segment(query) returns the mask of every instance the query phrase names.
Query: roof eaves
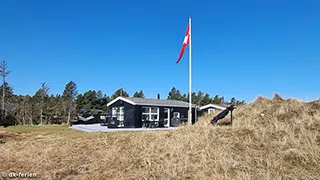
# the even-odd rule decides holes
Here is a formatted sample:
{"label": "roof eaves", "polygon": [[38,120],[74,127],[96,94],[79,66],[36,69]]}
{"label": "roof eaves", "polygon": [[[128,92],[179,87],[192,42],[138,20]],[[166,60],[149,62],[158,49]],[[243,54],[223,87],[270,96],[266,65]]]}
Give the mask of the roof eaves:
{"label": "roof eaves", "polygon": [[117,98],[108,103],[107,106],[109,106],[113,104],[119,100],[121,100],[133,105],[137,105],[136,104],[135,102],[123,97],[117,97]]}
{"label": "roof eaves", "polygon": [[222,110],[226,109],[226,107],[221,106],[213,104],[208,104],[204,106],[202,106],[198,109],[202,110],[207,108],[212,107]]}

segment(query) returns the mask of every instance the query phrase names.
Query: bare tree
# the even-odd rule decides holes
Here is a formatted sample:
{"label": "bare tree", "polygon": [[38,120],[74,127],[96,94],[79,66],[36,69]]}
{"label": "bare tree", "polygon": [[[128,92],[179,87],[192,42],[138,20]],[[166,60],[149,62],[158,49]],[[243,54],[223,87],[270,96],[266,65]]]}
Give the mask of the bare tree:
{"label": "bare tree", "polygon": [[40,112],[40,124],[44,123],[43,122],[43,112],[45,101],[45,97],[47,96],[50,89],[50,88],[47,84],[46,86],[46,82],[42,82],[44,83],[41,83],[41,97]]}
{"label": "bare tree", "polygon": [[8,71],[7,68],[7,64],[5,60],[3,60],[0,65],[0,74],[2,77],[3,82],[2,89],[3,87],[2,94],[2,114],[3,112],[2,116],[4,120],[6,114],[5,113],[5,85],[7,74],[8,76],[11,72],[12,71]]}
{"label": "bare tree", "polygon": [[29,124],[32,125],[33,125],[33,120],[34,108],[32,104],[33,104],[32,99],[31,97],[27,95],[27,96],[24,97],[24,114],[26,118],[27,119],[29,120]]}
{"label": "bare tree", "polygon": [[22,110],[23,108],[22,117],[23,125],[27,124],[26,123],[25,117],[26,115],[26,108],[27,100],[28,100],[26,96],[24,98],[23,96],[23,101]]}
{"label": "bare tree", "polygon": [[62,96],[63,103],[65,114],[67,114],[67,122],[69,125],[71,118],[71,116],[73,116],[76,109],[76,105],[75,101],[77,96],[77,85],[72,81],[70,81],[65,87],[65,89]]}

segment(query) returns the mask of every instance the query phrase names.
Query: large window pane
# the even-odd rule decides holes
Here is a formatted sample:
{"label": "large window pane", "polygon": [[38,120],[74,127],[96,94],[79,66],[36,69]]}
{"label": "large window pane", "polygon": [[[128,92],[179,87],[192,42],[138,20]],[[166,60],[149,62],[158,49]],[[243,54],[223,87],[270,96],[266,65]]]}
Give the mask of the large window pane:
{"label": "large window pane", "polygon": [[143,107],[142,109],[142,113],[149,113],[150,112],[150,108]]}
{"label": "large window pane", "polygon": [[143,114],[142,117],[142,121],[146,121],[149,120],[149,114]]}
{"label": "large window pane", "polygon": [[151,113],[157,113],[158,112],[158,108],[151,108]]}
{"label": "large window pane", "polygon": [[142,110],[142,121],[158,121],[159,119],[159,108],[153,107],[143,107]]}
{"label": "large window pane", "polygon": [[117,116],[117,109],[118,108],[114,107],[112,109],[112,115],[113,117]]}
{"label": "large window pane", "polygon": [[119,110],[119,115],[123,115],[124,113],[124,107],[120,107]]}
{"label": "large window pane", "polygon": [[153,121],[157,121],[158,119],[158,115],[151,115],[151,120]]}

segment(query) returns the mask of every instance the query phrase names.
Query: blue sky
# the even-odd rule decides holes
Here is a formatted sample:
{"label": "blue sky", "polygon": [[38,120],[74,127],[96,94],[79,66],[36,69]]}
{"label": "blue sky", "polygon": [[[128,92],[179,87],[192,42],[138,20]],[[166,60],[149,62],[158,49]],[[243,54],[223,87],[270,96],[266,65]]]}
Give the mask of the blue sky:
{"label": "blue sky", "polygon": [[51,88],[50,94],[62,93],[65,84],[72,80],[77,83],[79,94],[91,89],[111,95],[122,84],[131,96],[136,91],[142,89],[147,97],[155,98],[158,92],[164,99],[173,86],[184,93],[188,93],[188,49],[179,64],[176,63],[186,30],[189,16],[192,16],[192,69],[193,91],[201,90],[212,95],[218,94],[224,96],[228,100],[233,96],[240,100],[253,101],[259,94],[271,98],[276,91],[286,98],[291,97],[302,99],[319,97],[320,87],[319,79],[320,75],[320,1],[300,0],[239,1],[221,0],[173,1],[169,0],[155,1],[140,0],[128,1],[82,1],[4,0],[0,2],[0,60],[5,59],[12,73],[6,78],[17,94],[34,94],[44,80]]}

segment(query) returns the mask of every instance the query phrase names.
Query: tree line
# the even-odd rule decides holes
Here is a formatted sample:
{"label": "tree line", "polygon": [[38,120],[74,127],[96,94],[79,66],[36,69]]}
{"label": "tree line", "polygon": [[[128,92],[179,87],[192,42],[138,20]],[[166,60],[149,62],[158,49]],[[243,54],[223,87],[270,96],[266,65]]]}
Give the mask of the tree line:
{"label": "tree line", "polygon": [[[216,95],[213,97],[208,93],[205,93],[201,91],[196,92],[192,92],[191,96],[192,98],[192,104],[195,104],[199,106],[203,106],[211,103],[212,104],[224,104],[228,105],[232,104],[237,105],[245,104],[245,100],[241,101],[238,100],[234,97],[232,97],[230,101],[224,100],[226,99],[222,96]],[[173,87],[169,93],[167,99],[172,100],[179,100],[187,102],[189,102],[189,93],[187,94],[182,94],[179,90],[174,87]]]}
{"label": "tree line", "polygon": [[[131,96],[123,88],[119,88],[110,96],[103,94],[101,90],[96,91],[92,90],[82,93],[78,93],[77,84],[73,81],[68,82],[61,94],[50,94],[50,86],[45,82],[39,83],[39,88],[34,95],[20,95],[14,94],[12,86],[6,81],[6,77],[12,72],[8,70],[6,61],[4,59],[0,64],[0,74],[2,78],[2,85],[0,86],[1,106],[1,111],[0,124],[25,125],[48,124],[54,124],[69,123],[81,109],[88,109],[92,111],[91,113],[95,114],[97,109],[102,110],[106,113],[108,110],[107,103],[120,96],[126,97],[134,97],[145,98],[144,92],[141,90],[136,92]],[[244,101],[239,101],[233,98],[229,102],[218,95],[211,97],[210,94],[199,91],[198,93],[192,92],[192,103],[202,106],[210,103],[219,104],[244,104]],[[168,94],[167,99],[172,100],[179,100],[187,102],[189,101],[189,94],[183,94],[177,89],[174,86]]]}

